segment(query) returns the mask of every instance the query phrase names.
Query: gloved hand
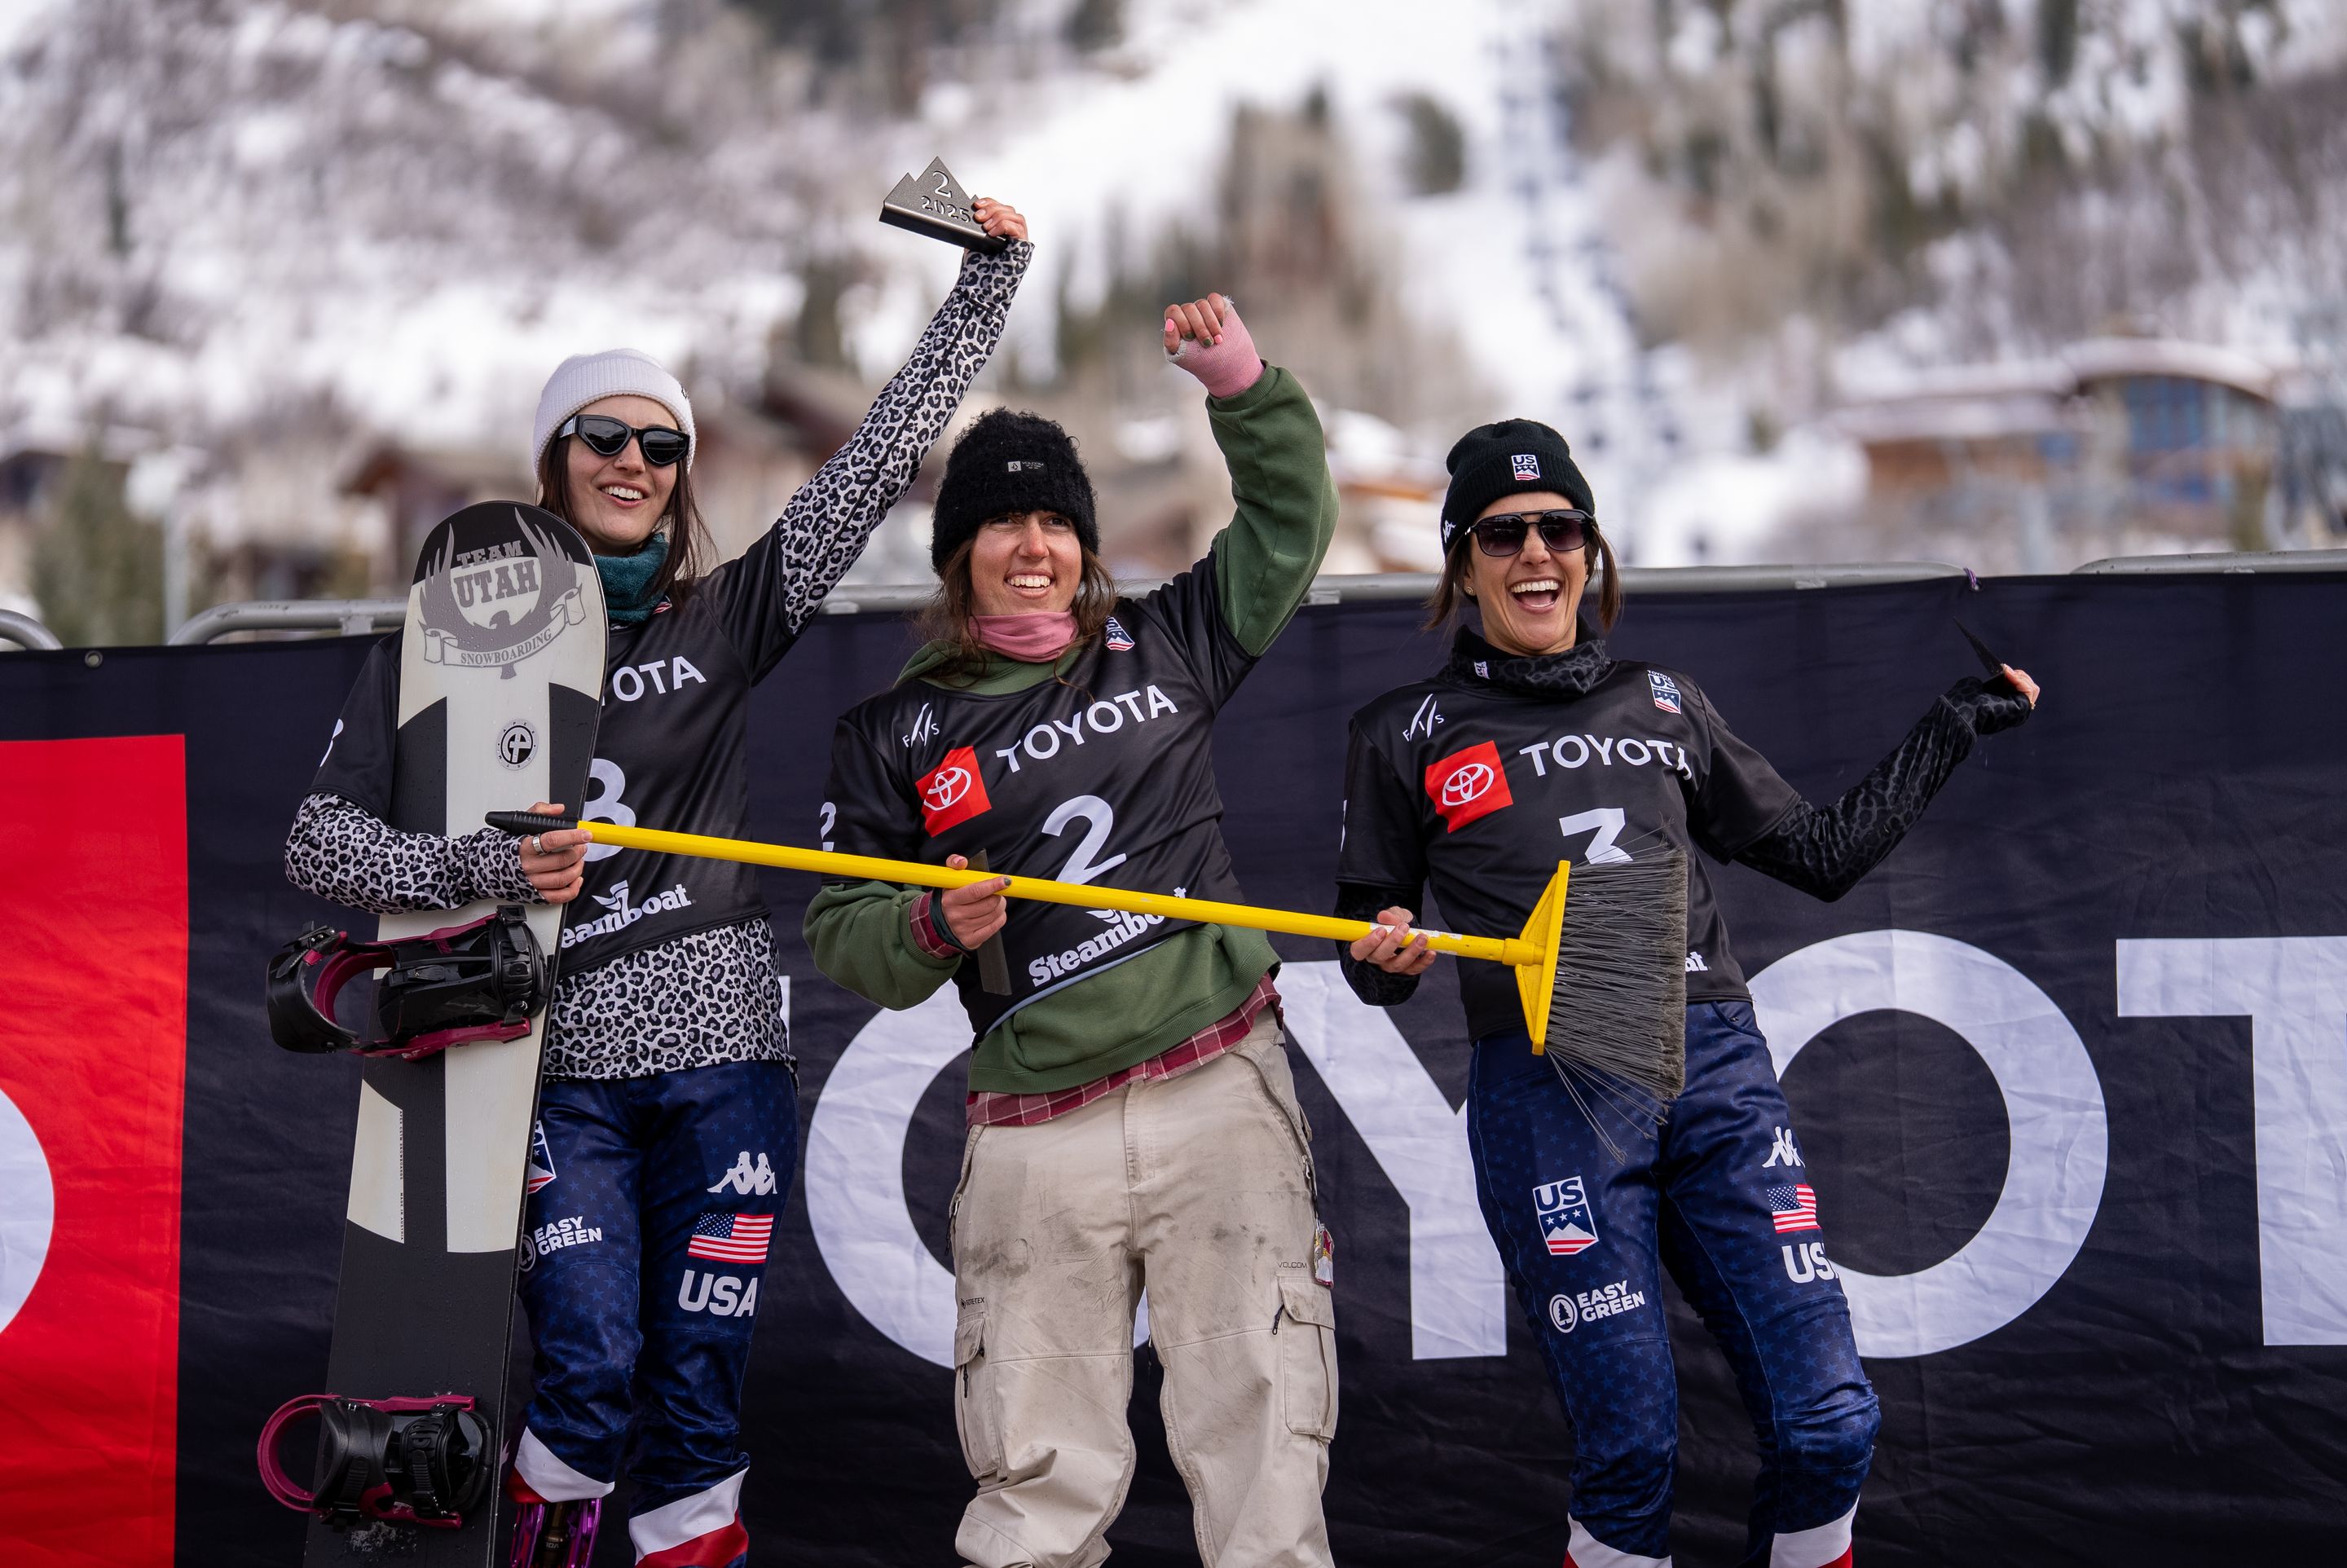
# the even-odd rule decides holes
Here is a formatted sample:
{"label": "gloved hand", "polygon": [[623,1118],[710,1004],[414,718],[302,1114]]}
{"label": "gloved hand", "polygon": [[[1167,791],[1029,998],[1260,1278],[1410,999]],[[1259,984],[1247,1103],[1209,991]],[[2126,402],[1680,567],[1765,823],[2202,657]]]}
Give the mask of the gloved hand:
{"label": "gloved hand", "polygon": [[1163,329],[1163,346],[1172,362],[1198,379],[1212,397],[1231,397],[1253,385],[1266,368],[1243,322],[1239,320],[1233,302],[1215,292],[1191,303],[1168,306]]}
{"label": "gloved hand", "polygon": [[2003,677],[1992,684],[1972,676],[1959,681],[1945,695],[1945,699],[1962,715],[1975,735],[1989,735],[2016,727],[2027,720],[2034,708],[2028,696],[2014,689]]}

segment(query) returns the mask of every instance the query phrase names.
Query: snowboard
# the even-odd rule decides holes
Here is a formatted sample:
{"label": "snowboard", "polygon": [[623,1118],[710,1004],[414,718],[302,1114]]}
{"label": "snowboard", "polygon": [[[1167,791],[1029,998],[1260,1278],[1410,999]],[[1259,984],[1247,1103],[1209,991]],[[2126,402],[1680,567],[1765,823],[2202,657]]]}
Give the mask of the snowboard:
{"label": "snowboard", "polygon": [[[368,1059],[364,1069],[326,1389],[346,1398],[471,1395],[501,1466],[484,1502],[456,1529],[375,1522],[340,1532],[314,1518],[308,1530],[305,1568],[371,1561],[488,1568],[497,1539],[507,1427],[507,1374],[526,1182],[539,1078],[543,1011],[524,1037],[457,1045],[425,1060]],[[600,579],[587,546],[564,521],[537,507],[498,501],[468,507],[440,523],[425,541],[410,588],[401,656],[390,825],[402,830],[457,837],[480,828],[485,812],[557,801],[576,815],[586,787],[599,721],[607,622]],[[414,935],[474,920],[496,907],[486,900],[459,909],[384,916],[383,938]],[[563,907],[529,904],[527,916],[554,979]]]}

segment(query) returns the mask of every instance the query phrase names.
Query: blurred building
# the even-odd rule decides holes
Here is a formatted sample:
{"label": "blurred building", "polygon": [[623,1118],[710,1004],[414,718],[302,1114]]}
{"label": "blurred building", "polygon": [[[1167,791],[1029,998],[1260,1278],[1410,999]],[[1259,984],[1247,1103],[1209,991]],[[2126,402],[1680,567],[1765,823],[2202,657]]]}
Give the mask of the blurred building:
{"label": "blurred building", "polygon": [[1876,541],[1922,547],[1952,537],[1984,544],[2004,537],[2017,558],[2004,563],[1973,550],[1962,559],[2034,570],[2061,569],[2096,555],[2157,548],[2264,548],[2277,543],[2270,505],[2284,423],[2276,404],[2279,368],[2255,357],[2221,347],[2149,337],[2104,337],[2079,342],[2049,359],[1941,370],[1842,404],[1827,425],[1863,448],[1868,468],[1863,525]]}

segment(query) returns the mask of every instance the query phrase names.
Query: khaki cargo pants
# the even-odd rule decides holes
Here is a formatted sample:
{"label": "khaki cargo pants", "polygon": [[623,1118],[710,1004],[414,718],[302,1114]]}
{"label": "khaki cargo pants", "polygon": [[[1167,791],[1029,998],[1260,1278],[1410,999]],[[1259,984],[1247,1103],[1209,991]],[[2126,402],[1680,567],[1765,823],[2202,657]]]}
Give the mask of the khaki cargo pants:
{"label": "khaki cargo pants", "polygon": [[956,1401],[964,1454],[979,1488],[957,1532],[958,1551],[977,1568],[1090,1568],[1109,1555],[1104,1534],[1123,1503],[1137,1458],[1128,1425],[1135,1305],[1146,1286],[1151,1339],[1164,1369],[1162,1413],[1171,1451],[1193,1501],[1196,1545],[1206,1568],[1322,1568],[1332,1563],[1320,1503],[1337,1410],[1332,1291],[1314,1280],[1315,1207],[1307,1134],[1275,1018],[1267,1009],[1249,1036],[1220,1056],[1176,1078],[1132,1083],[1080,1110],[1031,1127],[982,1127],[970,1132],[951,1224],[958,1290]]}

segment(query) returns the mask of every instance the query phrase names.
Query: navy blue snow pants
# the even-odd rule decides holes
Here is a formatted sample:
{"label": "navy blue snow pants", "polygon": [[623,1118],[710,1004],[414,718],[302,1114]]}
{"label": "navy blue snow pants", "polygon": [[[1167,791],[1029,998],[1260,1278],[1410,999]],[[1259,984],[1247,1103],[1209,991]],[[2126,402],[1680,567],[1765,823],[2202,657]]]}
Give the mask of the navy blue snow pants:
{"label": "navy blue snow pants", "polygon": [[1747,1002],[1697,1002],[1687,1008],[1686,1088],[1655,1136],[1608,1120],[1620,1158],[1608,1151],[1546,1057],[1534,1055],[1522,1030],[1478,1040],[1471,1072],[1468,1127],[1482,1210],[1574,1432],[1571,1555],[1573,1568],[1646,1568],[1667,1560],[1677,1432],[1676,1386],[1658,1274],[1665,1266],[1727,1355],[1758,1436],[1761,1461],[1744,1563],[1749,1568],[1820,1568],[1849,1561],[1851,1522],[1879,1425],[1879,1406],[1860,1362],[1841,1288],[1827,1256],[1786,1102]]}
{"label": "navy blue snow pants", "polygon": [[759,1293],[798,1153],[797,1094],[792,1071],[781,1062],[742,1062],[613,1081],[550,1081],[543,1087],[529,1179],[521,1288],[535,1346],[535,1389],[516,1462],[521,1481],[548,1501],[608,1494],[624,1465],[634,1484],[629,1528],[640,1564],[727,1565],[746,1561],[747,1539],[738,1519],[738,1495],[748,1460],[739,1445],[739,1409]]}

